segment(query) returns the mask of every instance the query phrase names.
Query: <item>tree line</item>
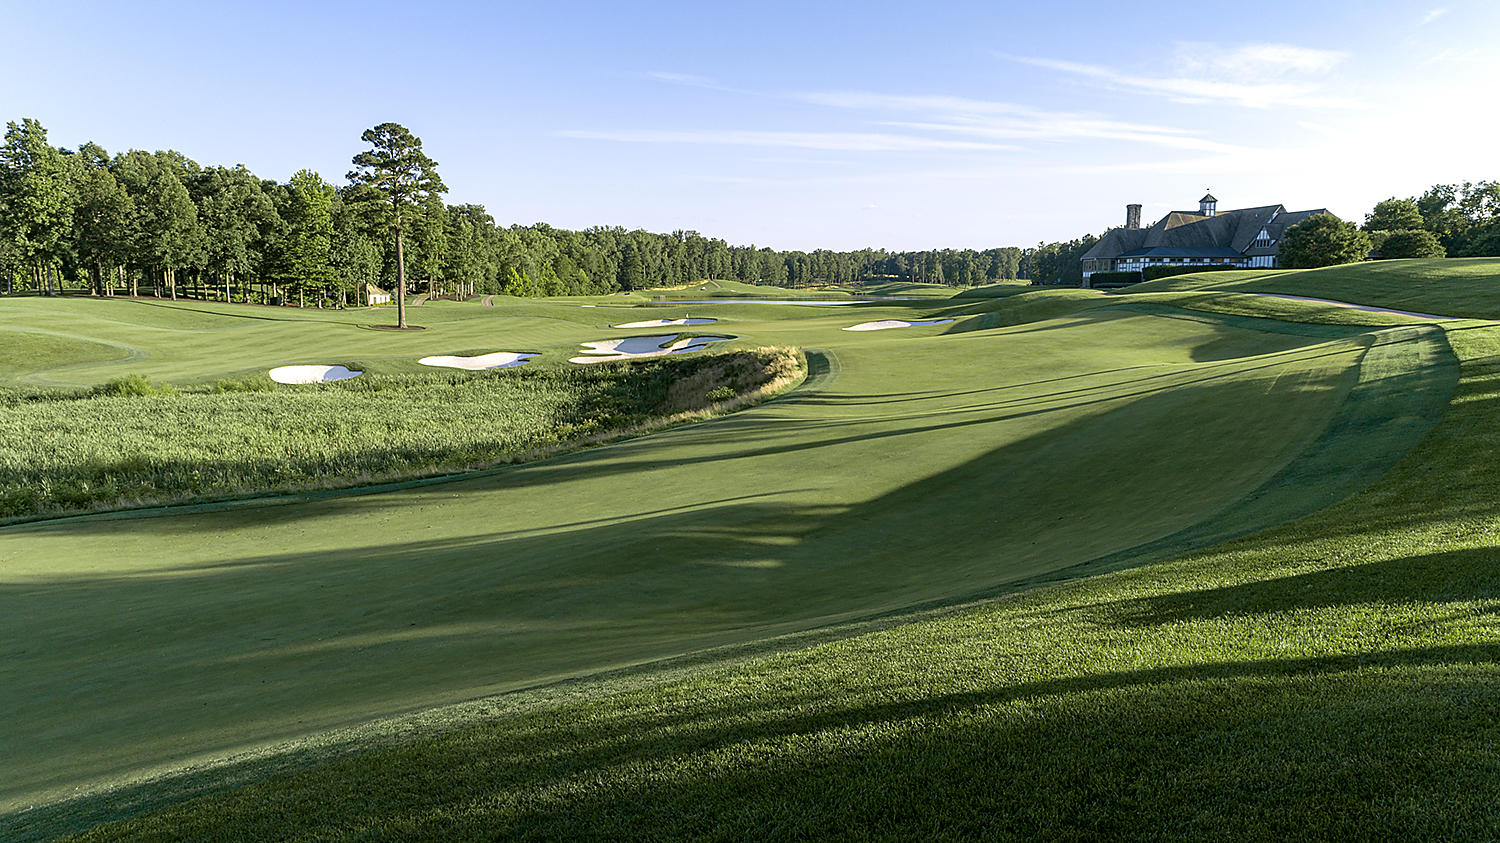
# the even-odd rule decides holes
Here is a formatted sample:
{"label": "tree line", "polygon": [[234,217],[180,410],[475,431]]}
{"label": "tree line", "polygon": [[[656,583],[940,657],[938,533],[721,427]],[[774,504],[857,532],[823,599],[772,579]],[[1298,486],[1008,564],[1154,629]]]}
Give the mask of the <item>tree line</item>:
{"label": "tree line", "polygon": [[[414,291],[437,295],[506,294],[520,296],[591,295],[650,287],[687,285],[708,279],[797,287],[893,280],[955,285],[976,285],[1031,278],[1051,283],[1077,275],[1077,241],[1028,248],[952,249],[895,252],[883,249],[783,251],[752,245],[738,247],[691,230],[657,233],[601,225],[576,232],[540,224],[501,226],[478,204],[445,205],[435,163],[424,157],[435,190],[418,190],[403,204],[375,184],[380,146],[357,155],[347,186],[334,186],[313,170],[300,170],[284,183],[259,177],[243,166],[205,166],[176,151],[110,153],[94,142],[72,149],[53,147],[39,121],[9,122],[0,151],[0,289],[7,293],[85,289],[97,295],[147,295],[245,302],[360,303],[369,286],[392,291],[404,276]],[[365,132],[366,142],[386,129],[420,149],[420,142],[395,123]]]}
{"label": "tree line", "polygon": [[1280,264],[1294,269],[1356,262],[1372,257],[1378,259],[1500,256],[1500,182],[1484,182],[1436,185],[1418,197],[1387,199],[1376,204],[1362,226],[1327,215],[1316,216],[1286,230],[1280,252]]}

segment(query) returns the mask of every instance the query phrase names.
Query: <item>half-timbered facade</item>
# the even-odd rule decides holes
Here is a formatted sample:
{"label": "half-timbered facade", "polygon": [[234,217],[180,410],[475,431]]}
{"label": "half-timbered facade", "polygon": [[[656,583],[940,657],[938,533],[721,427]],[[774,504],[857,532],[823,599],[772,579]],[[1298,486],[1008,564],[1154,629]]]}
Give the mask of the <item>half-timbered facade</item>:
{"label": "half-timbered facade", "polygon": [[1286,229],[1315,215],[1330,213],[1325,209],[1289,212],[1281,204],[1217,212],[1217,199],[1210,194],[1202,197],[1198,211],[1173,211],[1146,229],[1140,226],[1140,205],[1127,205],[1126,226],[1109,231],[1082,258],[1083,282],[1087,288],[1094,273],[1140,271],[1153,266],[1203,266],[1226,265],[1245,268],[1276,267],[1280,240]]}

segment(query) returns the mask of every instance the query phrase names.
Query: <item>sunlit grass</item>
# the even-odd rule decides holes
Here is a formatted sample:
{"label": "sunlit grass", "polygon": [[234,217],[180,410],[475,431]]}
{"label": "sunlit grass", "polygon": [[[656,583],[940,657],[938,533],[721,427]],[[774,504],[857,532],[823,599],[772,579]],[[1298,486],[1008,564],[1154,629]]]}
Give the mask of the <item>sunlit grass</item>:
{"label": "sunlit grass", "polygon": [[[1488,839],[1500,834],[1500,717],[1497,435],[1500,328],[1364,328],[1410,321],[1220,295],[1110,296],[1031,293],[1003,302],[952,302],[953,326],[885,337],[840,337],[841,315],[782,316],[733,304],[737,336],[818,347],[809,388],[749,413],[480,481],[314,506],[0,534],[14,629],[29,639],[0,680],[28,692],[9,709],[27,774],[45,785],[115,776],[120,788],[5,817],[0,833],[41,837],[96,826],[87,839],[759,838],[1084,839]],[[287,735],[301,717],[337,726],[443,699],[470,699],[515,676],[510,694],[292,741],[239,761],[132,785],[129,777],[182,744],[246,749],[238,734]],[[606,666],[618,672],[555,685]]]}

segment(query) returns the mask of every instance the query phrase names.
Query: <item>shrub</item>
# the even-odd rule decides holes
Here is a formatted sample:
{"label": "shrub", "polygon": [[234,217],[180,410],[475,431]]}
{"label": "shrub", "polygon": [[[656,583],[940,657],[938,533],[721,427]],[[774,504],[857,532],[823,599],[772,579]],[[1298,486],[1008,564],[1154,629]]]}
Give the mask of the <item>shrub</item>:
{"label": "shrub", "polygon": [[1232,264],[1207,264],[1209,265],[1159,266],[1148,267],[1141,272],[1144,280],[1148,281],[1162,278],[1209,271],[1230,270],[1243,268]]}
{"label": "shrub", "polygon": [[1366,259],[1371,249],[1370,237],[1352,223],[1341,220],[1331,214],[1317,214],[1302,222],[1292,226],[1285,231],[1279,253],[1281,265],[1288,268],[1309,268],[1357,262]]}
{"label": "shrub", "polygon": [[95,388],[93,394],[98,396],[119,397],[129,397],[171,395],[176,395],[176,390],[168,384],[153,384],[145,376],[138,374],[131,374],[120,378],[109,381]]}
{"label": "shrub", "polygon": [[1114,271],[1110,272],[1094,272],[1089,279],[1089,283],[1094,286],[1102,284],[1132,284],[1142,282],[1142,273],[1138,271]]}
{"label": "shrub", "polygon": [[214,383],[211,389],[212,393],[264,392],[276,389],[275,383],[266,378],[251,376],[238,379],[228,378],[221,378]]}
{"label": "shrub", "polygon": [[1388,232],[1383,238],[1379,248],[1379,254],[1382,259],[1446,257],[1446,251],[1433,233],[1425,230],[1409,229]]}

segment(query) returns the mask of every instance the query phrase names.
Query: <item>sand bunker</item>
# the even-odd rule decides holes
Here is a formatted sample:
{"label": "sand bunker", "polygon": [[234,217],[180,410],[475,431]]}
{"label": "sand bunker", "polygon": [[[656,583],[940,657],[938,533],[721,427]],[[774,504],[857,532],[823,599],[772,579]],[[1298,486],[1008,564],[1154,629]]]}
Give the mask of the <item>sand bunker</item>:
{"label": "sand bunker", "polygon": [[496,352],[488,354],[475,356],[430,356],[421,358],[417,361],[422,365],[472,370],[482,370],[508,368],[522,365],[539,354],[533,353]]}
{"label": "sand bunker", "polygon": [[338,381],[352,378],[362,374],[362,371],[353,371],[341,365],[292,365],[270,369],[268,374],[273,381],[285,384],[307,384]]}
{"label": "sand bunker", "polygon": [[951,323],[955,319],[938,319],[934,320],[885,320],[863,323],[841,329],[845,331],[870,331]]}
{"label": "sand bunker", "polygon": [[734,338],[719,336],[676,339],[676,335],[627,337],[626,338],[582,343],[589,356],[574,357],[569,360],[575,363],[592,363],[654,357],[690,352],[702,349],[712,343]]}
{"label": "sand bunker", "polygon": [[611,326],[617,328],[640,328],[663,327],[678,325],[700,325],[713,323],[718,320],[711,318],[687,317],[680,319],[661,319],[624,323]]}

